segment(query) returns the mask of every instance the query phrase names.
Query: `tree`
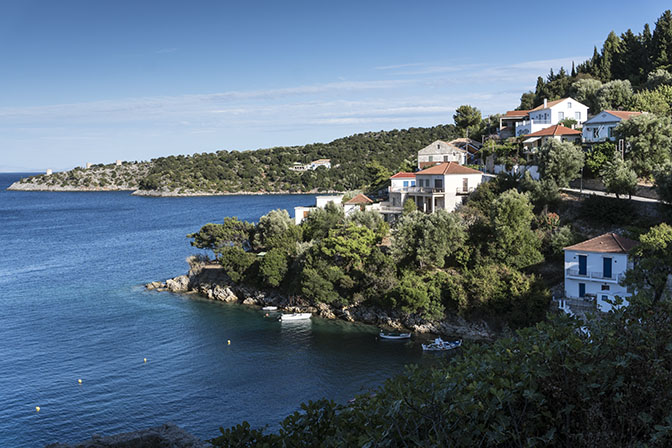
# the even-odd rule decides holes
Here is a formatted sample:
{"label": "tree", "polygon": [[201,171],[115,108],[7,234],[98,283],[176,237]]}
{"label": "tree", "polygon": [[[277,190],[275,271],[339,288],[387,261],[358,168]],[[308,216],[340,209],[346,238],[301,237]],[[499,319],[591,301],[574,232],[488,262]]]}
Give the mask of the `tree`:
{"label": "tree", "polygon": [[402,215],[407,215],[417,210],[417,206],[414,200],[410,198],[408,198],[404,201]]}
{"label": "tree", "polygon": [[445,266],[448,259],[461,251],[466,240],[466,232],[459,215],[438,209],[435,213],[427,214],[416,212],[402,217],[397,226],[393,235],[392,250],[393,255],[402,265],[411,266],[421,270],[435,268],[441,268]]}
{"label": "tree", "polygon": [[262,257],[259,268],[259,271],[262,278],[270,287],[278,287],[284,279],[288,269],[288,257],[284,250],[277,248],[273,248]]}
{"label": "tree", "polygon": [[661,116],[668,116],[672,115],[672,85],[661,85],[653,90],[644,90],[635,94],[632,101],[634,110],[648,112]]}
{"label": "tree", "polygon": [[490,256],[496,261],[518,269],[530,266],[544,260],[540,251],[541,241],[531,228],[534,216],[530,202],[526,194],[520,193],[513,189],[501,194],[494,202],[490,217],[490,222],[493,238],[488,245]]}
{"label": "tree", "polygon": [[657,192],[659,196],[663,201],[669,205],[672,205],[672,165],[667,165],[658,171],[655,176],[655,183]]}
{"label": "tree", "polygon": [[539,152],[539,168],[541,176],[553,179],[560,188],[569,187],[569,182],[579,177],[580,171],[584,164],[584,152],[574,144],[567,142],[562,142],[552,139],[542,145]]}
{"label": "tree", "polygon": [[294,223],[286,210],[277,209],[269,212],[259,219],[254,236],[254,247],[258,250],[270,250],[278,247],[288,253],[293,251],[297,242],[302,241],[302,229]]}
{"label": "tree", "polygon": [[666,288],[669,278],[672,273],[672,226],[664,223],[650,229],[647,233],[640,236],[640,245],[630,251],[630,257],[634,267],[625,273],[624,285],[634,288],[640,296],[650,299],[654,303],[660,301],[666,293]]}
{"label": "tree", "polygon": [[614,134],[620,139],[624,139],[626,143],[626,158],[632,161],[634,169],[640,177],[651,176],[658,168],[667,164],[671,159],[672,137],[672,120],[668,117],[658,117],[651,114],[642,114],[622,121],[614,129]]}
{"label": "tree", "polygon": [[378,240],[379,241],[389,233],[389,225],[384,220],[382,215],[378,211],[369,209],[365,210],[357,210],[349,215],[346,219],[346,225],[351,223],[355,225],[367,227],[375,233]]}
{"label": "tree", "polygon": [[658,69],[648,74],[646,82],[646,88],[649,90],[654,90],[662,85],[672,85],[672,73],[664,69]]}
{"label": "tree", "polygon": [[245,221],[239,221],[237,217],[225,217],[223,224],[219,224],[209,223],[203,226],[198,232],[187,235],[187,238],[193,238],[191,245],[201,249],[208,249],[216,252],[222,248],[227,247],[237,247],[241,248],[250,246],[248,245],[254,230],[254,225]]}
{"label": "tree", "polygon": [[631,163],[624,161],[618,156],[606,164],[601,172],[602,180],[608,193],[614,193],[618,199],[622,195],[627,195],[630,197],[636,192],[638,179],[636,173],[631,167]]}
{"label": "tree", "polygon": [[335,204],[329,201],[324,208],[317,208],[310,213],[302,223],[304,238],[308,241],[315,239],[321,239],[327,236],[330,230],[343,224],[345,220],[345,216],[343,208],[340,204]]}
{"label": "tree", "polygon": [[672,13],[670,10],[666,10],[657,21],[652,38],[652,57],[655,67],[665,69],[667,70],[672,69]]}
{"label": "tree", "polygon": [[529,91],[527,92],[526,92],[521,95],[520,104],[517,110],[529,110],[533,108],[534,108],[534,102],[535,96],[534,92]]}
{"label": "tree", "polygon": [[457,108],[455,113],[453,116],[454,122],[457,128],[462,130],[464,135],[468,136],[470,131],[472,135],[479,129],[482,119],[480,110],[470,105],[462,105]]}
{"label": "tree", "polygon": [[594,144],[585,155],[585,166],[589,169],[591,173],[597,176],[602,170],[605,164],[616,157],[616,145],[610,142],[605,141],[605,142]]}
{"label": "tree", "polygon": [[586,106],[588,106],[590,111],[595,113],[600,111],[597,98],[597,94],[603,83],[597,79],[587,78],[585,79],[579,79],[572,84],[570,88],[570,96]]}
{"label": "tree", "polygon": [[628,110],[631,104],[633,96],[633,90],[629,80],[613,80],[601,86],[596,95],[598,110]]}

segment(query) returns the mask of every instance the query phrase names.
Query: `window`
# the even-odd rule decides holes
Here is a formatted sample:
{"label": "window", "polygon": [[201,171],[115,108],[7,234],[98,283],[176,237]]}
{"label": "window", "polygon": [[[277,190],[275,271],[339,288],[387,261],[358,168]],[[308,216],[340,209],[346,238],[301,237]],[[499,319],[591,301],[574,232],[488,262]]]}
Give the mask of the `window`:
{"label": "window", "polygon": [[579,270],[578,274],[581,275],[587,275],[587,256],[585,255],[579,255],[578,258],[579,266]]}
{"label": "window", "polygon": [[572,103],[568,101],[567,104],[567,108],[572,108]]}
{"label": "window", "polygon": [[606,278],[612,278],[612,258],[606,257],[604,258],[603,259],[603,277]]}
{"label": "window", "polygon": [[578,285],[579,293],[579,297],[581,298],[585,297],[586,294],[585,289],[586,291],[586,287],[585,283],[579,283]]}
{"label": "window", "polygon": [[416,184],[415,180],[412,180],[411,182],[411,186],[415,186]]}
{"label": "window", "polygon": [[403,187],[407,187],[409,186],[409,182],[407,181],[403,181]]}
{"label": "window", "polygon": [[610,286],[605,284],[606,285],[601,285],[601,290],[604,291],[608,291],[610,290]]}
{"label": "window", "polygon": [[438,189],[442,189],[443,187],[443,179],[435,179],[434,184],[434,188]]}
{"label": "window", "polygon": [[581,112],[575,112],[575,119],[580,122],[581,120]]}
{"label": "window", "polygon": [[558,112],[558,120],[560,121],[564,120],[565,116],[564,118],[564,112]]}
{"label": "window", "polygon": [[433,156],[429,156],[428,160],[430,161],[428,162],[433,162]]}
{"label": "window", "polygon": [[599,138],[599,128],[593,128],[593,138],[595,139]]}
{"label": "window", "polygon": [[463,192],[468,192],[468,178],[463,178],[463,181],[462,186]]}
{"label": "window", "polygon": [[609,138],[613,138],[613,127],[609,127],[608,130],[608,136]]}

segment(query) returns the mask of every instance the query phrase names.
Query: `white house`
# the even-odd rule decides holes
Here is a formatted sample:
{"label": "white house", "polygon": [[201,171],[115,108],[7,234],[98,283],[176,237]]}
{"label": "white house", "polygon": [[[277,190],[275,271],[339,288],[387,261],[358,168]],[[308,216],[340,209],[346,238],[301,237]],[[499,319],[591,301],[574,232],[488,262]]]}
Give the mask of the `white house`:
{"label": "white house", "polygon": [[408,195],[409,189],[416,187],[416,178],[415,173],[403,172],[398,172],[390,178],[392,184],[388,188],[388,199],[389,203],[385,205],[392,207],[396,207],[401,209]]}
{"label": "white house", "polygon": [[343,205],[346,216],[351,214],[358,210],[364,210],[368,208],[374,208],[375,205],[373,201],[365,195],[360,193],[351,199],[345,202]]}
{"label": "white house", "polygon": [[619,297],[624,299],[624,305],[628,305],[627,299],[631,294],[619,282],[623,279],[625,271],[631,266],[628,256],[629,251],[637,246],[637,242],[618,235],[614,233],[608,233],[575,245],[564,248],[565,258],[564,266],[565,272],[565,297],[569,299],[580,299],[586,301],[594,300],[599,310],[608,312],[613,306],[606,301]]}
{"label": "white house", "polygon": [[438,209],[452,211],[462,202],[464,197],[474,190],[482,181],[483,172],[460,165],[454,161],[433,166],[415,173],[416,181],[416,187],[409,187],[408,197],[414,200],[418,210],[430,213]]}
{"label": "white house", "polygon": [[302,172],[300,171],[314,170],[321,166],[326,167],[324,168],[331,169],[331,164],[330,159],[319,159],[306,164],[302,164],[296,161],[289,169],[293,171],[297,171]]}
{"label": "white house", "polygon": [[642,114],[642,112],[628,111],[619,111],[605,110],[586,121],[584,124],[582,132],[583,142],[590,144],[607,141],[616,141],[613,132],[614,128],[623,121]]}
{"label": "white house", "polygon": [[448,144],[455,146],[466,151],[467,152],[466,156],[468,161],[473,162],[478,158],[481,149],[483,145],[482,143],[469,138],[458,138],[450,141]]}
{"label": "white house", "polygon": [[427,167],[445,162],[455,162],[461,165],[466,163],[468,153],[467,151],[449,143],[440,140],[439,139],[418,152],[418,169],[422,169]]}
{"label": "white house", "polygon": [[316,204],[313,206],[298,206],[294,208],[294,214],[295,224],[298,225],[307,217],[310,212],[318,208],[324,208],[329,202],[333,202],[340,205],[342,201],[343,195],[324,195],[315,197]]}
{"label": "white house", "polygon": [[581,131],[571,129],[559,124],[557,124],[525,136],[527,138],[522,142],[526,153],[533,153],[546,142],[552,139],[559,141],[576,143],[581,144]]}
{"label": "white house", "polygon": [[515,110],[513,111],[508,111],[504,114],[500,116],[500,124],[498,134],[501,139],[504,139],[516,136],[516,125],[519,123],[529,119],[529,110]]}
{"label": "white house", "polygon": [[576,120],[578,125],[580,125],[587,120],[588,111],[588,107],[569,97],[549,102],[545,98],[543,104],[535,108],[528,111],[527,119],[515,122],[515,135],[518,136],[528,135],[553,125],[557,124],[565,119],[570,118]]}

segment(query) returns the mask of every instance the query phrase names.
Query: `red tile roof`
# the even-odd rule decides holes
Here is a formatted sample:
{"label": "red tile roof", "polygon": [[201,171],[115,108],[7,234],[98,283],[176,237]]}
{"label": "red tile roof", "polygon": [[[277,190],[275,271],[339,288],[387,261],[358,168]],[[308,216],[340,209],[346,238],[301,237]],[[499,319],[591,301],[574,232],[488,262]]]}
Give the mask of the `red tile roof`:
{"label": "red tile roof", "polygon": [[542,110],[549,108],[560,103],[565,100],[570,98],[563,98],[561,99],[547,102],[547,104],[545,107],[543,103],[542,104],[530,110],[529,112],[533,111]]}
{"label": "red tile roof", "polygon": [[392,178],[390,179],[401,178],[415,178],[415,173],[405,172],[399,172],[390,177]]}
{"label": "red tile roof", "polygon": [[581,135],[581,131],[576,130],[568,128],[564,126],[558,124],[543,129],[527,135],[524,137],[534,137],[551,136],[574,135]]}
{"label": "red tile roof", "polygon": [[507,111],[502,118],[514,118],[523,117],[527,115],[530,111],[531,110],[515,110],[511,111]]}
{"label": "red tile roof", "polygon": [[643,112],[631,111],[623,111],[605,110],[604,112],[608,113],[622,119],[622,120],[626,120],[633,117],[634,116],[641,115],[642,113]]}
{"label": "red tile roof", "polygon": [[563,249],[566,250],[591,252],[606,253],[627,253],[640,243],[637,242],[613,233],[608,233],[565,248]]}
{"label": "red tile roof", "polygon": [[373,201],[369,198],[363,194],[360,193],[345,203],[346,204],[354,205],[369,204],[373,203]]}
{"label": "red tile roof", "polygon": [[438,165],[430,167],[416,173],[416,175],[435,175],[439,174],[443,175],[462,174],[482,174],[480,171],[467,167],[458,164],[454,162],[443,162]]}

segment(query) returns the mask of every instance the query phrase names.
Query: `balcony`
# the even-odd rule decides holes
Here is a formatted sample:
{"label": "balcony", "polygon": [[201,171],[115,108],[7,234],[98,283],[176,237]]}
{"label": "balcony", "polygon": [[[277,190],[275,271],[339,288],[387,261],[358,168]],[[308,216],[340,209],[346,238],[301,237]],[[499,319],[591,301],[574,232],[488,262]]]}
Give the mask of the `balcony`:
{"label": "balcony", "polygon": [[475,191],[475,187],[463,188],[458,187],[456,190],[456,194],[459,195],[467,195]]}
{"label": "balcony", "polygon": [[415,186],[417,187],[408,187],[408,193],[422,193],[427,194],[444,193],[444,189],[442,188],[426,187],[419,187]]}
{"label": "balcony", "polygon": [[619,282],[624,279],[624,274],[614,274],[610,277],[605,277],[603,272],[593,272],[579,273],[579,269],[566,269],[566,277],[572,277],[580,279],[584,279],[597,280],[607,282]]}

